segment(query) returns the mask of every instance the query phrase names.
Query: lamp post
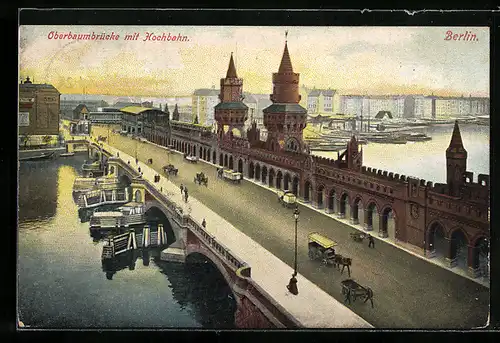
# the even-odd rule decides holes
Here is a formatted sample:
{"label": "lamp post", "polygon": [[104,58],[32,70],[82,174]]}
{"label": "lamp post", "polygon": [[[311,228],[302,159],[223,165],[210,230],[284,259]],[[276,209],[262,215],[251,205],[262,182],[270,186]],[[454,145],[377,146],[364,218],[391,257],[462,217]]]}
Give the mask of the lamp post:
{"label": "lamp post", "polygon": [[297,275],[297,226],[300,212],[297,206],[293,214],[295,219],[295,249],[294,268],[294,272],[287,286],[287,288],[292,294],[296,295],[298,294],[297,281],[296,277]]}

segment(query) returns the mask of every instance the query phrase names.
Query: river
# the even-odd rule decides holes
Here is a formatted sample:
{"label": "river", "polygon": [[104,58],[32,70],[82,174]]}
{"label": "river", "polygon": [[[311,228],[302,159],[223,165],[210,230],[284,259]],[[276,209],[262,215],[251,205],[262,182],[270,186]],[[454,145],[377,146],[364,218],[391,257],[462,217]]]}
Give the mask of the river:
{"label": "river", "polygon": [[232,293],[220,272],[210,263],[170,263],[159,260],[159,251],[152,251],[146,256],[132,255],[110,278],[104,271],[101,263],[102,241],[94,240],[90,235],[88,222],[81,223],[72,195],[72,185],[86,156],[75,156],[55,160],[32,162],[21,162],[19,173],[18,275],[18,319],[31,328],[233,328],[236,305]]}
{"label": "river", "polygon": [[[363,165],[369,167],[385,170],[403,175],[412,176],[429,181],[446,183],[446,164],[445,153],[450,141],[453,130],[453,124],[440,126],[435,126],[414,130],[414,132],[422,132],[433,138],[429,141],[419,142],[409,142],[405,144],[390,144],[370,143],[363,146]],[[473,124],[460,124],[460,128],[463,144],[468,153],[467,170],[474,173],[474,182],[477,182],[477,174],[489,174],[490,156],[489,148],[490,142],[490,127]],[[314,152],[314,154],[337,159],[337,152]]]}

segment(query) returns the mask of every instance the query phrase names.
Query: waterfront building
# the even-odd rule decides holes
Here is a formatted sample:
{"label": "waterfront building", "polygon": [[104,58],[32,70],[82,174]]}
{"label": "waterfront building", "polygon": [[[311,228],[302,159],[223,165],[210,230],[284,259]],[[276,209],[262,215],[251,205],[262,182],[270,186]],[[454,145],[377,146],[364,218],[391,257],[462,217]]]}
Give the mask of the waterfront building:
{"label": "waterfront building", "polygon": [[186,120],[186,122],[193,122],[196,115],[200,124],[205,125],[213,125],[215,121],[214,118],[214,107],[219,101],[218,95],[218,90],[215,89],[215,86],[211,86],[213,87],[209,89],[196,89],[192,96],[192,116],[191,120]]}
{"label": "waterfront building", "polygon": [[60,112],[60,93],[52,84],[33,84],[28,76],[25,81],[19,84],[19,109],[18,116],[19,134],[22,145],[26,146],[46,144],[56,140],[59,134]]}
{"label": "waterfront building", "polygon": [[73,117],[73,111],[78,105],[83,104],[86,106],[88,111],[97,111],[97,108],[101,107],[105,107],[109,106],[108,103],[103,100],[91,100],[85,99],[85,96],[80,96],[80,99],[75,99],[74,95],[65,94],[60,96],[60,102],[61,114],[63,118],[71,120],[76,118]]}
{"label": "waterfront building", "polygon": [[314,89],[307,94],[307,110],[310,115],[319,114],[329,114],[338,113],[340,109],[340,98],[338,93],[336,90],[328,89]]}

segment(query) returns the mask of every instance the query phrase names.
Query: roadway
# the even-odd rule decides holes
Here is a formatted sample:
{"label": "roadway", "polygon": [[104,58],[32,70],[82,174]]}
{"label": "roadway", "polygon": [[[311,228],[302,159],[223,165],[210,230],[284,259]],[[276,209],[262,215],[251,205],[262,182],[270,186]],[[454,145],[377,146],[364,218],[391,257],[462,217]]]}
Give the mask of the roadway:
{"label": "roadway", "polygon": [[[486,325],[489,308],[489,289],[477,283],[410,254],[382,241],[377,240],[374,250],[367,247],[367,242],[359,243],[353,241],[348,234],[355,229],[328,216],[320,214],[306,206],[300,206],[300,216],[298,228],[298,269],[301,274],[336,299],[342,301],[340,282],[349,276],[308,258],[307,239],[308,233],[316,231],[338,242],[337,253],[353,258],[352,278],[373,290],[375,306],[373,310],[368,303],[357,302],[349,306],[352,310],[377,328],[471,328]],[[133,156],[137,155],[140,161],[145,162],[149,158],[153,159],[153,167],[164,178],[161,167],[172,162],[179,170],[178,175],[169,179],[179,187],[181,183],[188,186],[190,195],[204,204],[291,267],[294,261],[294,225],[293,210],[284,208],[278,203],[276,195],[271,191],[247,181],[237,185],[216,178],[216,168],[203,162],[191,163],[184,161],[182,154],[168,153],[165,149],[111,133],[109,144]],[[196,185],[193,181],[195,174],[202,171],[209,177],[208,187]],[[93,136],[108,134],[107,128],[93,127]],[[287,278],[283,284],[289,283]]]}

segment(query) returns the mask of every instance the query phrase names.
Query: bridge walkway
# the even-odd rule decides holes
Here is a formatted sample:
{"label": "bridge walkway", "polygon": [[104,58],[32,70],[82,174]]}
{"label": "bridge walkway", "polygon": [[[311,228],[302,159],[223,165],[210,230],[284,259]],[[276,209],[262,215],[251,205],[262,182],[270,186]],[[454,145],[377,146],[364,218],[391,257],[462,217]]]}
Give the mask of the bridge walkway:
{"label": "bridge walkway", "polygon": [[[276,301],[299,321],[305,328],[372,328],[373,326],[303,276],[299,273],[297,277],[299,288],[299,295],[295,296],[289,293],[286,286],[294,270],[264,248],[196,199],[189,197],[188,203],[184,203],[179,188],[164,177],[161,178],[159,183],[153,183],[154,175],[158,173],[140,161],[138,165],[143,173],[143,178],[147,180],[158,189],[163,188],[163,192],[179,205],[197,221],[201,223],[204,217],[207,223],[206,230],[217,238],[219,242],[228,247],[239,257],[249,264],[252,268],[252,279]],[[135,159],[120,150],[120,158],[124,161]],[[106,149],[115,155],[118,150],[106,144]]]}

